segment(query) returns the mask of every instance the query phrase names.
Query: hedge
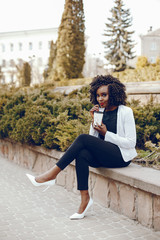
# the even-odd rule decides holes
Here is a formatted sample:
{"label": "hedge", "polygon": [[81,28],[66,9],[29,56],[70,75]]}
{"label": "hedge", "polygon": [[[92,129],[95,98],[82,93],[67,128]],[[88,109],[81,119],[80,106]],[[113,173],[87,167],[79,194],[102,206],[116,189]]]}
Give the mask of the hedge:
{"label": "hedge", "polygon": [[[40,88],[31,91],[26,88],[25,90],[20,89],[16,91],[7,92],[0,94],[0,138],[9,138],[22,143],[37,145],[52,149],[57,149],[63,151],[65,151],[79,134],[84,133],[88,133],[91,120],[89,112],[92,106],[89,99],[89,85],[79,90],[74,91],[68,95],[53,92],[53,89]],[[151,101],[142,107],[138,101],[133,101],[127,103],[133,110],[135,118],[137,131],[137,148],[145,149],[145,141],[151,141],[158,144],[157,133],[160,133],[160,104],[155,104]]]}

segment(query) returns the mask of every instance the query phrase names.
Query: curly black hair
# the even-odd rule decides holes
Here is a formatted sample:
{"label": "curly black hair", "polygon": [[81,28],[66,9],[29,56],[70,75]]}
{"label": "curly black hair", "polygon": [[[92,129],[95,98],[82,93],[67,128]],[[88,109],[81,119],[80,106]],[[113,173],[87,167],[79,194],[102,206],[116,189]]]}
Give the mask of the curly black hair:
{"label": "curly black hair", "polygon": [[125,90],[126,90],[125,85],[119,81],[120,80],[116,78],[111,75],[99,75],[95,77],[94,77],[92,82],[89,84],[91,85],[90,90],[90,100],[94,105],[98,104],[96,95],[97,89],[103,85],[107,85],[108,86],[109,96],[109,106],[118,106],[122,104],[122,105],[126,105],[126,100],[127,98]]}

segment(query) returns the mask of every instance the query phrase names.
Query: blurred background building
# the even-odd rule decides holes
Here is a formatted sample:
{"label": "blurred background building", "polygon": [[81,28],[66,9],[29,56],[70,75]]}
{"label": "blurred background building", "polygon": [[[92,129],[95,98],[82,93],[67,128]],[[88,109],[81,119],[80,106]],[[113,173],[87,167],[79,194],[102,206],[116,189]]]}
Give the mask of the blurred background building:
{"label": "blurred background building", "polygon": [[[46,67],[47,67],[50,50],[50,45],[51,41],[56,42],[58,34],[58,28],[49,28],[45,29],[27,30],[22,31],[6,32],[0,32],[0,64],[2,75],[1,79],[1,83],[5,84],[12,83],[17,83],[17,67],[21,67],[24,62],[29,62],[31,66],[32,70],[32,84],[40,83],[43,82],[43,73]],[[103,58],[102,53],[94,54],[88,53],[87,48],[88,37],[86,35],[85,46],[86,44],[85,63],[83,70],[84,77],[93,77],[96,75],[104,74],[106,71],[104,66],[104,62]]]}
{"label": "blurred background building", "polygon": [[48,29],[30,30],[10,32],[6,32],[0,33],[0,62],[1,70],[3,74],[2,79],[2,83],[12,83],[16,81],[16,76],[17,70],[16,66],[21,66],[24,61],[29,62],[32,68],[32,78],[35,84],[42,81],[42,75],[45,67],[48,62],[49,53],[51,40],[56,41],[58,32],[58,28],[50,28]]}
{"label": "blurred background building", "polygon": [[142,35],[140,36],[141,40],[141,55],[147,57],[148,61],[151,63],[155,63],[157,58],[159,57],[160,59],[160,29],[158,29],[154,31],[153,32],[152,28],[151,26],[147,34],[146,35]]}

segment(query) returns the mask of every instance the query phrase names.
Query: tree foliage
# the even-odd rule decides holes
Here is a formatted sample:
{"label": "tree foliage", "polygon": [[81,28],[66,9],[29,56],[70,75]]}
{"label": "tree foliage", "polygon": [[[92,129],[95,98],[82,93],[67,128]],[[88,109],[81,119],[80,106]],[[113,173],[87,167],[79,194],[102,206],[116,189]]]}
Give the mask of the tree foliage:
{"label": "tree foliage", "polygon": [[22,86],[30,86],[31,80],[31,67],[29,63],[28,62],[24,62],[22,66],[23,67],[17,66],[16,66],[18,71],[18,75],[19,85]]}
{"label": "tree foliage", "polygon": [[136,67],[137,68],[143,68],[149,65],[149,63],[147,57],[143,56],[139,56],[137,60]]}
{"label": "tree foliage", "polygon": [[78,78],[82,76],[81,74],[83,69],[84,61],[85,48],[84,41],[84,32],[85,28],[84,23],[84,18],[83,1],[81,0],[66,0],[64,10],[58,32],[57,47],[56,63],[55,70],[53,74],[54,79],[59,80],[65,79]]}
{"label": "tree foliage", "polygon": [[57,50],[56,43],[55,44],[52,40],[50,43],[50,52],[48,62],[47,69],[44,70],[43,76],[46,81],[50,76],[51,74],[52,76],[52,72],[55,67],[56,53]]}
{"label": "tree foliage", "polygon": [[0,67],[0,84],[2,84],[3,74],[1,66]]}
{"label": "tree foliage", "polygon": [[134,82],[151,81],[160,81],[160,61],[157,57],[157,59],[156,63],[150,64],[147,59],[147,58],[143,56],[139,56],[137,60],[136,67],[135,69],[127,69],[123,71],[119,72],[114,72],[113,75],[118,78],[123,82]]}
{"label": "tree foliage", "polygon": [[105,53],[105,58],[108,60],[109,64],[113,65],[115,69],[115,71],[123,71],[127,66],[127,61],[128,59],[132,59],[135,57],[133,52],[134,44],[131,38],[134,31],[129,30],[129,29],[132,25],[132,18],[131,18],[129,9],[124,9],[124,5],[122,1],[123,0],[114,0],[115,6],[111,9],[111,13],[112,17],[108,18],[108,23],[105,23],[106,27],[104,35],[105,36],[107,40],[103,43],[106,50]]}

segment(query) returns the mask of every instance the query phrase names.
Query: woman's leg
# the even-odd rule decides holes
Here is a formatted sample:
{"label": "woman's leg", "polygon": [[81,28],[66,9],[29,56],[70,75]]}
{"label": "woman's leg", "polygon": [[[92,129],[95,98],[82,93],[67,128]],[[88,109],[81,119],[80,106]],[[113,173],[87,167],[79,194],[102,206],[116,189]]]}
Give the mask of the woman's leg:
{"label": "woman's leg", "polygon": [[76,158],[75,160],[77,181],[77,189],[80,190],[88,190],[88,184],[89,170],[89,166],[96,168],[100,167],[100,164],[98,162],[87,149],[82,149],[79,154]]}
{"label": "woman's leg", "polygon": [[[108,142],[100,141],[94,138],[86,137],[84,136],[80,138],[87,138],[87,142],[86,146],[87,147],[82,149],[76,159],[76,167],[77,183],[77,187],[81,194],[81,203],[78,212],[80,214],[85,210],[88,204],[90,198],[89,196],[88,187],[89,167],[89,166],[97,168],[100,167],[124,167],[130,164],[129,163],[125,163],[122,158],[119,148],[113,144],[112,144]],[[91,149],[90,145],[92,145]],[[85,149],[88,148],[89,150]]]}
{"label": "woman's leg", "polygon": [[44,173],[36,177],[35,176],[35,180],[39,183],[41,183],[55,179],[57,175],[61,172],[61,170],[56,164],[55,166],[51,168],[51,169]]}
{"label": "woman's leg", "polygon": [[124,167],[129,164],[123,161],[119,148],[115,145],[97,138],[86,134],[82,134],[77,138],[54,167],[47,172],[36,178],[37,181],[45,181],[53,179],[57,176],[59,172],[69,165],[76,158],[76,168],[78,187],[80,191],[81,195],[81,202],[78,213],[82,213],[86,207],[89,201],[88,184],[89,166],[96,167]]}
{"label": "woman's leg", "polygon": [[90,198],[88,190],[82,190],[80,191],[81,197],[81,202],[78,212],[80,214],[84,211],[87,206],[90,199]]}
{"label": "woman's leg", "polygon": [[68,149],[56,165],[62,170],[67,166],[75,159],[76,159],[80,152],[84,149],[88,150],[94,158],[95,161],[103,167],[111,168],[116,167],[114,168],[120,167],[124,167],[128,165],[128,163],[124,162],[119,147],[111,143],[98,138],[87,134],[81,134],[73,143]]}
{"label": "woman's leg", "polygon": [[83,147],[83,142],[82,144],[80,138],[81,134],[72,144],[64,154],[55,166],[53,167],[48,171],[40,175],[35,178],[36,181],[41,183],[47,181],[51,180],[56,178],[56,177],[60,172],[62,170],[70,164],[76,157],[79,153]]}
{"label": "woman's leg", "polygon": [[90,198],[88,190],[88,184],[89,170],[89,166],[95,167],[99,167],[99,163],[98,165],[94,160],[94,159],[88,150],[84,149],[82,149],[76,159],[76,167],[77,185],[77,189],[80,190],[81,198],[81,203],[78,212],[80,214],[84,211],[89,202]]}
{"label": "woman's leg", "polygon": [[[57,163],[56,165],[46,172],[36,177],[35,180],[40,183],[51,180],[56,178],[57,175],[75,159],[76,159],[76,155],[77,157],[81,151],[84,147],[83,142],[84,141],[80,140],[84,138],[82,136],[86,137],[90,135],[84,134],[82,134],[76,139],[68,149]],[[83,166],[82,167],[83,169]]]}
{"label": "woman's leg", "polygon": [[89,167],[90,166],[92,166],[92,162],[94,158],[94,165],[96,162],[96,166],[93,165],[93,167],[115,167],[124,167],[128,165],[128,163],[125,163],[122,158],[119,148],[115,145],[108,142],[102,140],[93,136],[91,136],[87,134],[81,134],[72,144],[58,162],[55,166],[48,171],[38,177],[36,177],[36,181],[41,182],[47,181],[56,178],[57,174],[66,167],[75,159],[76,159],[81,151],[81,150],[85,149],[89,151],[94,157],[90,163]]}

